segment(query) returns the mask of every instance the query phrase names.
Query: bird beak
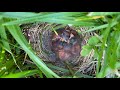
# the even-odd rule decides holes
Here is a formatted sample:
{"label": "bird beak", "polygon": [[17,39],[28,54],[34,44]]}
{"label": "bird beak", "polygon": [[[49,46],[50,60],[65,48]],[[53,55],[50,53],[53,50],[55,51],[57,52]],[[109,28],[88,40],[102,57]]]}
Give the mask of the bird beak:
{"label": "bird beak", "polygon": [[75,36],[71,33],[70,36],[69,40],[70,39]]}

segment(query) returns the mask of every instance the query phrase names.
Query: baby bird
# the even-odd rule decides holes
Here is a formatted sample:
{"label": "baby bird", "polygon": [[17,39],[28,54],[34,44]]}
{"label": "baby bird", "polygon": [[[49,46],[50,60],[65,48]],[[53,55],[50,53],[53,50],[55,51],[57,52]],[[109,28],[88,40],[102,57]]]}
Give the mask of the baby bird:
{"label": "baby bird", "polygon": [[58,31],[58,35],[53,34],[52,41],[53,50],[56,54],[60,60],[64,61],[68,60],[72,60],[74,56],[75,57],[77,55],[79,55],[80,51],[80,45],[77,32],[74,30],[68,30],[62,29]]}
{"label": "baby bird", "polygon": [[58,51],[58,55],[59,59],[65,61],[65,60],[69,60],[71,57],[71,50],[70,52],[72,45],[69,44],[65,42],[63,44],[63,49],[62,49]]}

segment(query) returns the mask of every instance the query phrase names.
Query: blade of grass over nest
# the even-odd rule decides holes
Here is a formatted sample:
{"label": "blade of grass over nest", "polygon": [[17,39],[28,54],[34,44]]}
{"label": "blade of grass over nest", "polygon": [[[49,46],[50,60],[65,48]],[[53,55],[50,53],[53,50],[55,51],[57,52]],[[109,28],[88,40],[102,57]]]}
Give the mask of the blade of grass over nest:
{"label": "blade of grass over nest", "polygon": [[44,15],[40,15],[38,14],[37,16],[33,16],[28,18],[27,17],[22,19],[20,19],[13,21],[2,24],[5,25],[12,25],[16,24],[14,25],[19,24],[30,23],[38,21],[41,21],[41,18],[43,20],[47,18],[47,19],[51,20],[49,19],[55,17],[53,18],[57,18],[61,17],[59,18],[66,17],[79,15],[80,16],[84,13],[78,12],[61,12],[59,13],[55,13]]}
{"label": "blade of grass over nest", "polygon": [[52,18],[48,18],[44,19],[41,19],[37,21],[44,22],[49,22],[61,24],[71,24],[81,26],[95,26],[98,25],[94,22],[90,21],[83,21],[79,22],[81,21],[70,20],[64,19],[60,18],[62,19]]}
{"label": "blade of grass over nest", "polygon": [[78,26],[98,26],[95,22],[89,21],[80,21],[82,22],[78,21],[70,20],[64,19],[60,18],[62,19],[52,18],[48,18],[44,19],[41,19],[37,21],[40,22],[46,22],[51,23],[62,24],[67,25],[65,24],[70,24]]}
{"label": "blade of grass over nest", "polygon": [[100,16],[111,15],[116,14],[120,14],[120,12],[91,12],[86,16]]}
{"label": "blade of grass over nest", "polygon": [[[93,28],[83,32],[82,33],[90,32],[98,30],[105,28],[106,28],[110,25],[108,24],[103,24],[105,25],[97,26],[96,26]],[[113,22],[112,22],[110,27],[113,27],[119,23],[120,15],[118,15]]]}
{"label": "blade of grass over nest", "polygon": [[90,17],[86,16],[81,17],[75,18],[75,21],[79,21],[92,20],[102,18],[105,16],[94,16]]}
{"label": "blade of grass over nest", "polygon": [[36,13],[28,12],[5,12],[1,14],[3,17],[8,18],[15,18],[19,19],[20,18],[24,18],[34,16],[38,15]]}
{"label": "blade of grass over nest", "polygon": [[[107,28],[109,24],[103,24],[105,25],[97,26],[95,27],[86,31],[81,32],[84,33],[95,31],[98,30],[105,28]],[[117,20],[116,22],[112,23],[111,27],[116,26],[114,25],[118,24]]]}
{"label": "blade of grass over nest", "polygon": [[16,73],[11,73],[7,75],[0,77],[3,78],[22,78],[34,75],[38,73],[38,70],[29,70],[25,71]]}
{"label": "blade of grass over nest", "polygon": [[11,25],[9,26],[7,26],[7,27],[9,31],[17,42],[19,43],[24,50],[29,56],[32,60],[44,74],[48,77],[54,77],[52,76],[56,77],[60,77],[56,74],[46,66],[44,62],[36,55],[32,49],[23,35],[21,31],[19,26]]}

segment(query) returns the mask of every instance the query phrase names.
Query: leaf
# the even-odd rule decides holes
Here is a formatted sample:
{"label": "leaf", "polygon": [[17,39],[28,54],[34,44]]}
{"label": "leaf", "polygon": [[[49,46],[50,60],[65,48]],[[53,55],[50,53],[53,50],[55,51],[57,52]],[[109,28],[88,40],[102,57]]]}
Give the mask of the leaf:
{"label": "leaf", "polygon": [[94,45],[98,44],[99,40],[96,36],[93,36],[88,40],[88,44],[92,46],[96,46]]}
{"label": "leaf", "polygon": [[86,45],[82,47],[81,55],[83,56],[87,56],[90,52],[92,49],[92,47],[88,45]]}

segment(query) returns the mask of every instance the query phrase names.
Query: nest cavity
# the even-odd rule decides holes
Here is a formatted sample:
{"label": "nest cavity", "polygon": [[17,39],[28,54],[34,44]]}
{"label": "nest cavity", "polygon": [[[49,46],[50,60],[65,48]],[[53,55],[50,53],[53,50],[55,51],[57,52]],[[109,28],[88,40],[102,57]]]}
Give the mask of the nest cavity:
{"label": "nest cavity", "polygon": [[[54,65],[59,67],[66,68],[66,63],[68,66],[69,64],[72,69],[72,70],[83,73],[84,74],[88,73],[90,74],[95,73],[95,64],[91,63],[93,62],[92,54],[93,56],[94,52],[91,52],[89,56],[85,57],[82,57],[80,53],[81,53],[82,46],[84,46],[87,42],[90,37],[93,36],[93,33],[89,33],[81,34],[79,33],[82,32],[90,28],[84,27],[77,27],[65,25],[57,24],[39,23],[35,23],[33,24],[27,24],[22,26],[23,29],[23,33],[28,41],[31,45],[34,50],[38,56],[39,57],[44,61],[47,63],[50,63]],[[66,32],[69,33],[68,36],[64,33]],[[71,51],[70,49],[71,47]]]}

